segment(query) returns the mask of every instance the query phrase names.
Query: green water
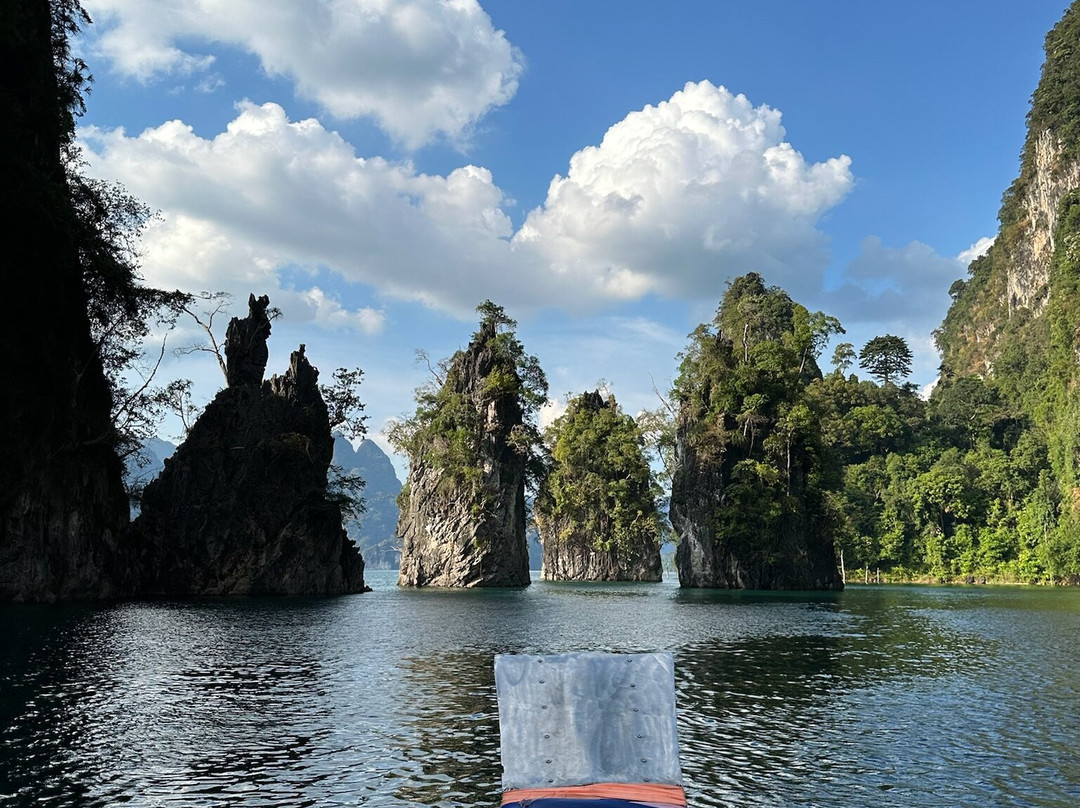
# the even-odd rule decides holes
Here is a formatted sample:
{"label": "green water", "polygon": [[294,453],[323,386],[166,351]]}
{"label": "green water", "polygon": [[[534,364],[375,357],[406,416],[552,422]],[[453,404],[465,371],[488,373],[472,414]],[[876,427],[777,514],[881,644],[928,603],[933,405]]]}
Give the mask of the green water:
{"label": "green water", "polygon": [[307,806],[498,805],[501,773],[492,662],[495,653],[555,653],[575,650],[672,651],[675,659],[681,762],[692,806],[1080,806],[1080,590],[1019,588],[852,587],[840,594],[778,594],[681,591],[671,579],[659,584],[536,584],[521,591],[414,591],[397,589],[393,573],[373,572],[371,594],[329,599],[253,599],[188,603],[0,607],[0,806]]}

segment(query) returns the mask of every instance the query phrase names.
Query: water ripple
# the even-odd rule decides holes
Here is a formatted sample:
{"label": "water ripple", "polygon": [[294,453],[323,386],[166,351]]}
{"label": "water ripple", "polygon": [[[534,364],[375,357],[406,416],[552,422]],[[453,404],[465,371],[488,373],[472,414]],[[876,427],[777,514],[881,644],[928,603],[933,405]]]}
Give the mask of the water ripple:
{"label": "water ripple", "polygon": [[0,660],[0,806],[139,806],[469,806],[497,804],[500,790],[499,734],[492,667],[494,653],[584,650],[671,650],[675,655],[681,758],[690,803],[699,806],[1074,806],[1080,803],[1080,657],[1074,641],[1080,626],[1080,592],[1058,590],[870,587],[829,595],[683,592],[672,584],[536,585],[524,591],[418,592],[396,589],[390,576],[376,591],[359,597],[50,607],[6,606]]}

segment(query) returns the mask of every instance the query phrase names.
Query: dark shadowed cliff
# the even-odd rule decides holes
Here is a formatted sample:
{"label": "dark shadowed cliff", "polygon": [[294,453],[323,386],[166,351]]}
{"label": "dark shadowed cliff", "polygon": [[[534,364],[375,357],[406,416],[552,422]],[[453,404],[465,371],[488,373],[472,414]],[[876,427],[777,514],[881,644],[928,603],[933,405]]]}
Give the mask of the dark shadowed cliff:
{"label": "dark shadowed cliff", "polygon": [[364,560],[342,527],[341,507],[327,493],[327,473],[333,450],[328,413],[317,383],[318,373],[305,358],[303,347],[293,353],[287,373],[261,381],[270,326],[266,317],[267,299],[251,297],[249,317],[230,322],[227,345],[230,386],[217,394],[155,480],[147,485],[134,527],[140,543],[141,595],[328,594],[364,591]]}
{"label": "dark shadowed cliff", "polygon": [[82,83],[64,53],[67,31],[61,23],[55,29],[48,0],[10,0],[0,5],[0,60],[5,65],[0,94],[3,124],[0,128],[0,216],[10,237],[5,240],[4,275],[8,290],[0,299],[0,350],[5,360],[5,380],[0,386],[0,420],[6,432],[0,443],[0,599],[44,600],[112,596],[124,593],[127,570],[121,534],[128,521],[128,505],[121,483],[122,464],[112,448],[111,397],[91,336],[81,272],[75,217],[62,156],[73,136],[73,114],[80,102]]}

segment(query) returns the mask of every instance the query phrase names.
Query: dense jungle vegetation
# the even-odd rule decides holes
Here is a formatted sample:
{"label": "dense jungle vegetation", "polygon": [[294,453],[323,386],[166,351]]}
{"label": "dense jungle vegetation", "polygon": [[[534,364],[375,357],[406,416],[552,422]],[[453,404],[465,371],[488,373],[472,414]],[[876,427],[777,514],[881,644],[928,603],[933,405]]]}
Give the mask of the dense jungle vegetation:
{"label": "dense jungle vegetation", "polygon": [[[1059,465],[1053,463],[1045,429],[1011,404],[996,381],[969,376],[944,380],[925,401],[907,380],[912,356],[904,340],[891,334],[873,338],[857,354],[852,344],[840,342],[833,351],[831,372],[823,373],[815,361],[826,340],[843,331],[837,320],[794,303],[781,288],[766,288],[754,274],[733,280],[713,323],[700,326],[691,336],[672,397],[709,408],[712,415],[695,419],[695,432],[682,439],[697,452],[725,453],[735,459],[717,532],[727,540],[760,545],[763,536],[785,536],[784,520],[804,518],[807,507],[834,539],[850,579],[1047,582],[1076,581],[1080,575],[1080,553],[1068,509],[1062,507]],[[665,442],[671,464],[675,436],[670,422]],[[856,360],[872,381],[848,372]]]}
{"label": "dense jungle vegetation", "polygon": [[567,410],[547,428],[545,438],[549,454],[549,465],[533,507],[534,517],[545,540],[582,544],[601,552],[614,552],[626,558],[658,553],[662,534],[662,515],[657,504],[661,491],[647,460],[641,429],[633,417],[623,412],[611,394],[605,398],[596,390],[572,397],[567,404]]}

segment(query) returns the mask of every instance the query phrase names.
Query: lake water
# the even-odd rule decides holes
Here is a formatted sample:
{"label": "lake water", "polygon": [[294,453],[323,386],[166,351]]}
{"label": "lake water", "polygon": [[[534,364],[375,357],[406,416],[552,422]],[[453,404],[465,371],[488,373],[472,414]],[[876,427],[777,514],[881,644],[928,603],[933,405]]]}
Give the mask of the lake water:
{"label": "lake water", "polygon": [[220,600],[194,603],[0,607],[0,806],[493,806],[499,803],[501,767],[492,663],[494,653],[669,650],[674,653],[682,767],[689,801],[696,806],[1080,806],[1080,592],[1074,589],[887,587],[852,587],[840,594],[779,594],[682,591],[672,579],[658,584],[542,584],[518,591],[418,591],[397,589],[393,572],[370,573],[371,594],[334,598]]}

